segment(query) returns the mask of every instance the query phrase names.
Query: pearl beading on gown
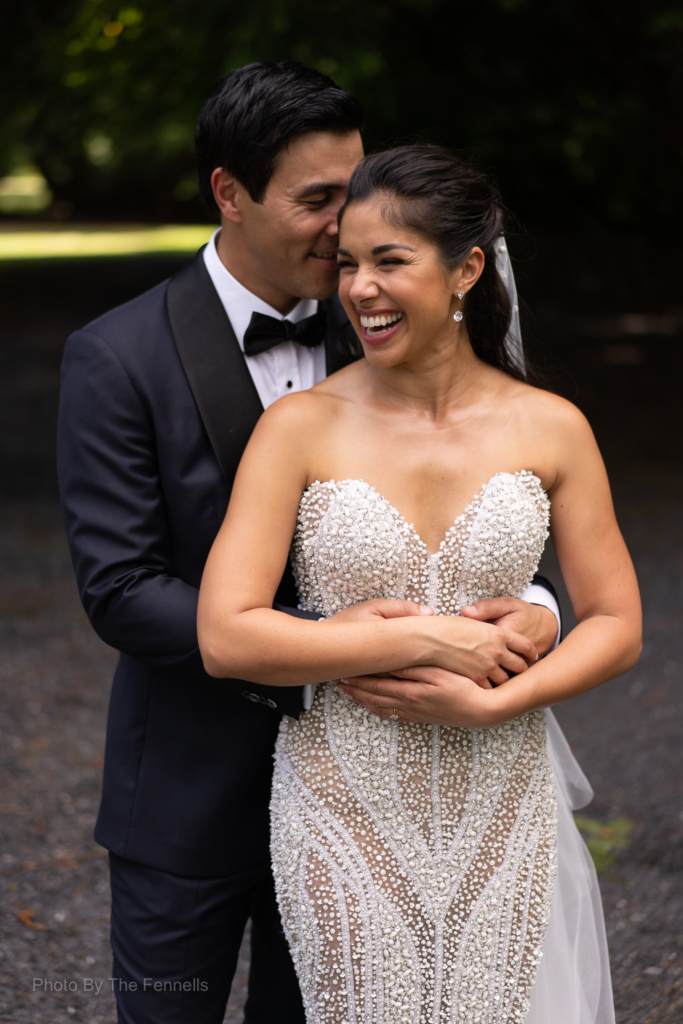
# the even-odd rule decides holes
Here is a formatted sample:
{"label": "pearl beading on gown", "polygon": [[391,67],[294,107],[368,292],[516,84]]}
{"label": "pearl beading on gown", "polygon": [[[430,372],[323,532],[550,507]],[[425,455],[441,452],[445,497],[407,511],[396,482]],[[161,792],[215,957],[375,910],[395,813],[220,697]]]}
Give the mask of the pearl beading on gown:
{"label": "pearl beading on gown", "polygon": [[[328,685],[318,687],[312,708],[298,721],[284,720],[278,740],[272,802],[272,850],[278,900],[302,990],[308,1024],[521,1024],[526,1018],[550,910],[556,857],[556,801],[542,712],[532,712],[491,730],[447,728],[378,719]],[[532,579],[547,537],[550,505],[537,476],[526,471],[496,474],[456,520],[434,555],[387,500],[362,480],[315,482],[302,497],[291,555],[303,608],[325,615],[372,597],[406,598],[433,606],[437,614],[459,614],[461,607],[482,597],[521,593]]]}

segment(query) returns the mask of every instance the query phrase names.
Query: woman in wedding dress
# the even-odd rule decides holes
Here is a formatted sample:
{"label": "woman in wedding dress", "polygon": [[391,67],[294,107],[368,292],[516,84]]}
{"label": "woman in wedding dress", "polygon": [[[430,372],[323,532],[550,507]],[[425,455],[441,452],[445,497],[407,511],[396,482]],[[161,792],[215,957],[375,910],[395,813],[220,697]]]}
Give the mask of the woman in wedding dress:
{"label": "woman in wedding dress", "polygon": [[[513,310],[494,260],[504,227],[499,195],[486,178],[445,150],[409,146],[366,158],[354,173],[340,224],[340,295],[366,357],[310,390],[281,400],[264,414],[244,455],[225,522],[208,561],[200,595],[199,624],[201,652],[210,674],[284,686],[318,683],[311,708],[298,721],[284,719],[277,746],[272,805],[272,853],[279,904],[310,1024],[610,1024],[614,1021],[602,914],[593,867],[570,815],[591,793],[548,708],[631,668],[640,650],[640,608],[633,568],[616,523],[604,468],[588,424],[572,404],[530,385],[505,343]],[[467,623],[460,610],[482,598],[523,593],[539,563],[549,527],[579,625],[542,661],[507,637],[501,659],[484,678],[451,677],[426,706],[420,685],[404,682],[397,696],[387,696],[375,676],[393,674],[407,665],[453,669],[453,648]],[[417,602],[424,614],[351,623],[336,613],[374,597]],[[272,610],[273,597],[290,551],[303,607],[325,621],[306,621]]]}

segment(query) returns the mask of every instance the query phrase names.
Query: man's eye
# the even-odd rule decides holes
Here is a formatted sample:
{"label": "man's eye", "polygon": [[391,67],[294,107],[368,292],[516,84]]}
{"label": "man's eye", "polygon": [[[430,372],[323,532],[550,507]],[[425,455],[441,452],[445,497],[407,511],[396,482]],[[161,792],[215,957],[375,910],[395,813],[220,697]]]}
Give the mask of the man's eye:
{"label": "man's eye", "polygon": [[327,204],[328,198],[327,197],[317,200],[308,200],[306,204],[312,207],[318,208],[322,207]]}

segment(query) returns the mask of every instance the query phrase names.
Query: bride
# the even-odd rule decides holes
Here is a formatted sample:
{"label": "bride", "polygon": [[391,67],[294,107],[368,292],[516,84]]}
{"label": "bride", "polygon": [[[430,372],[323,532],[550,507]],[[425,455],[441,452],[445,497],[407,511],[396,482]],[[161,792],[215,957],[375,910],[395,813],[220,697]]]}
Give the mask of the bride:
{"label": "bride", "polygon": [[[529,385],[505,345],[512,310],[494,259],[504,226],[499,194],[483,175],[442,148],[413,145],[366,158],[354,172],[340,226],[340,296],[366,356],[307,392],[282,398],[263,415],[243,458],[226,519],[207,562],[200,598],[198,635],[205,664],[211,675],[285,686],[319,683],[310,710],[298,721],[284,718],[278,740],[272,802],[272,853],[280,911],[297,970],[309,1024],[607,1024],[614,1020],[602,916],[593,868],[571,818],[572,801],[587,785],[548,709],[631,668],[640,650],[640,608],[633,567],[616,523],[603,463],[586,420],[570,403]],[[448,685],[434,687],[386,678],[406,665],[451,668],[462,608],[486,597],[521,594],[537,568],[549,527],[579,625],[547,658],[508,656],[511,679],[498,667],[489,678],[448,677]],[[413,600],[424,615],[347,623],[335,613],[373,597]],[[302,607],[328,621],[301,620],[271,609],[290,548]]]}

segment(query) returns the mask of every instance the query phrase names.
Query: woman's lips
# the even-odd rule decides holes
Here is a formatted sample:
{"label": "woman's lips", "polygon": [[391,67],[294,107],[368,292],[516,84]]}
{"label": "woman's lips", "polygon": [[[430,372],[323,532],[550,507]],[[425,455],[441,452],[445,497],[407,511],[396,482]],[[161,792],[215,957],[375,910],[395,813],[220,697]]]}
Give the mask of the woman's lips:
{"label": "woman's lips", "polygon": [[[399,319],[393,323],[382,328],[375,327],[371,328],[364,326],[361,322],[362,339],[369,345],[379,345],[394,337],[398,330],[404,322],[404,314],[401,314]],[[363,319],[373,316],[376,317],[383,314],[388,315],[393,315],[398,311],[373,311],[363,315]],[[377,331],[380,333],[373,333]]]}

